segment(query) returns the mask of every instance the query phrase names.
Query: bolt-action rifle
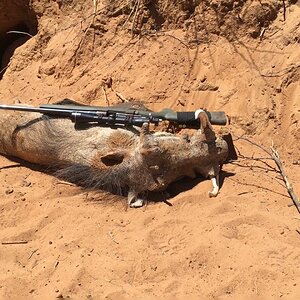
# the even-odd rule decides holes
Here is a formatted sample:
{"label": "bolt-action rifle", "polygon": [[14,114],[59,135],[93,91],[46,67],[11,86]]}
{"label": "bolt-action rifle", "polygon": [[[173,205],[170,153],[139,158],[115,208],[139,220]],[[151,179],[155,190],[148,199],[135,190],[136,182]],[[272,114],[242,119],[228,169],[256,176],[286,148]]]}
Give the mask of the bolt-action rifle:
{"label": "bolt-action rifle", "polygon": [[[76,125],[85,123],[90,124],[96,123],[109,126],[128,126],[132,125],[141,127],[145,123],[152,123],[156,125],[163,121],[169,121],[179,127],[190,128],[199,128],[200,124],[200,121],[197,117],[197,111],[191,112],[177,112],[167,108],[158,112],[154,112],[147,109],[139,109],[132,107],[113,106],[109,107],[79,105],[71,100],[66,99],[67,102],[72,104],[63,105],[61,104],[45,104],[38,107],[15,105],[0,105],[0,109],[31,112],[36,112],[48,116],[56,118],[70,118]],[[222,111],[211,112],[204,110],[207,115],[212,125],[226,125],[228,121],[226,114]]]}

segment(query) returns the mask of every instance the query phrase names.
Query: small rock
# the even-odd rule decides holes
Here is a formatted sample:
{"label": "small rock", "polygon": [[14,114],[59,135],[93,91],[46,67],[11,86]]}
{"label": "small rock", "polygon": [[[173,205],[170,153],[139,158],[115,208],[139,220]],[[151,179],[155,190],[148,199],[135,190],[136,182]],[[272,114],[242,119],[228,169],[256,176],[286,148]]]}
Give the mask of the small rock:
{"label": "small rock", "polygon": [[218,86],[204,82],[205,83],[200,83],[195,86],[195,90],[198,91],[216,91],[220,88]]}
{"label": "small rock", "polygon": [[15,191],[11,188],[8,188],[5,190],[5,194],[9,195],[7,194],[11,194]]}
{"label": "small rock", "polygon": [[269,119],[275,119],[275,112],[274,111],[270,111],[269,114]]}
{"label": "small rock", "polygon": [[204,75],[200,78],[200,82],[203,83],[207,80],[207,79],[206,75]]}
{"label": "small rock", "polygon": [[23,180],[22,182],[22,186],[24,187],[28,187],[32,184],[31,183],[30,181]]}
{"label": "small rock", "polygon": [[189,88],[185,87],[183,88],[183,92],[187,93],[191,93],[190,92]]}
{"label": "small rock", "polygon": [[295,165],[300,165],[300,161],[298,160],[293,160],[292,164]]}

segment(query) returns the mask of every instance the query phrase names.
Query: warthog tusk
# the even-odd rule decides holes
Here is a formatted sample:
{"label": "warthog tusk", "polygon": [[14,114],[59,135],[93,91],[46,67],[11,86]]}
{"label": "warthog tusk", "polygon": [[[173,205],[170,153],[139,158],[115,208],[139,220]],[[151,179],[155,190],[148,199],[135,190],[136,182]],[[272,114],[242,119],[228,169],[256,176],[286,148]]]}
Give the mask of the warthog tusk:
{"label": "warthog tusk", "polygon": [[128,206],[132,208],[135,208],[142,207],[144,203],[143,199],[138,199],[137,197],[137,193],[135,191],[131,190],[129,190],[128,195]]}

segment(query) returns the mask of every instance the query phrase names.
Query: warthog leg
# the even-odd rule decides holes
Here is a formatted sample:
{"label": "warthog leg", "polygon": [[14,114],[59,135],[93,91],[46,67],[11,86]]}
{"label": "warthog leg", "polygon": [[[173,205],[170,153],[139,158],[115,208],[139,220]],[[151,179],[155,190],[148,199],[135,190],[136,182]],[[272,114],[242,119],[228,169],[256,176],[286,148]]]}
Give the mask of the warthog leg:
{"label": "warthog leg", "polygon": [[217,176],[210,176],[211,182],[212,182],[213,190],[208,192],[209,197],[216,197],[218,195],[219,189],[219,175],[215,175]]}
{"label": "warthog leg", "polygon": [[129,207],[134,208],[142,207],[144,203],[143,199],[139,199],[137,198],[138,194],[133,190],[129,190],[128,195],[128,202],[127,202]]}

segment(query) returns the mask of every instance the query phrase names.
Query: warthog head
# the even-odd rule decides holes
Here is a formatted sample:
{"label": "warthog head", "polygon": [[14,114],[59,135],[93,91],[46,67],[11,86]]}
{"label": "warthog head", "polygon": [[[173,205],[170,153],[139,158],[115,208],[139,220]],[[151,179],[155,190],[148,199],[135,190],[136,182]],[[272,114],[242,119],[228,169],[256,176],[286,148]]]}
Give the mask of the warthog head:
{"label": "warthog head", "polygon": [[104,153],[100,151],[93,157],[88,169],[80,170],[83,166],[71,164],[70,168],[65,168],[60,171],[60,175],[64,174],[66,179],[80,176],[75,181],[81,182],[84,180],[92,186],[101,188],[109,186],[112,191],[121,191],[123,187],[128,187],[128,204],[132,207],[137,207],[143,205],[143,200],[139,198],[139,194],[145,191],[160,191],[166,189],[169,184],[181,178],[186,177],[194,178],[198,174],[212,179],[214,190],[208,194],[212,197],[217,195],[218,191],[218,177],[220,169],[220,165],[225,161],[228,155],[228,146],[225,140],[221,138],[213,139],[208,142],[199,129],[190,139],[172,134],[168,133],[150,133],[146,123],[142,128],[139,136],[135,135],[128,135],[124,130],[117,130],[111,134],[106,143],[113,143],[114,147]]}

